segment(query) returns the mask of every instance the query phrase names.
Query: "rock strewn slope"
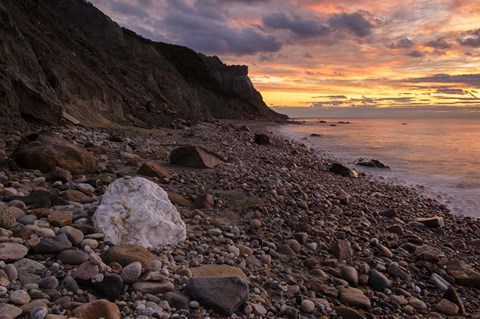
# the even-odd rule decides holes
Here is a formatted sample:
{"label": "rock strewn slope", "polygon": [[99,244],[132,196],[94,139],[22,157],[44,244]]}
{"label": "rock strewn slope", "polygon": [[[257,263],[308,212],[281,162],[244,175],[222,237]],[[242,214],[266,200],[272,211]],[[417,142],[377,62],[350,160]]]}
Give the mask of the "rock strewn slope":
{"label": "rock strewn slope", "polygon": [[82,0],[31,0],[21,1],[5,0],[0,5],[0,119],[6,123],[21,122],[20,115],[25,119],[37,119],[56,124],[64,111],[89,126],[105,126],[114,123],[131,123],[149,126],[164,126],[179,118],[188,120],[199,121],[213,118],[250,118],[272,120],[285,118],[269,109],[248,78],[248,68],[244,66],[227,66],[216,57],[208,57],[185,47],[149,41],[119,26],[95,7]]}

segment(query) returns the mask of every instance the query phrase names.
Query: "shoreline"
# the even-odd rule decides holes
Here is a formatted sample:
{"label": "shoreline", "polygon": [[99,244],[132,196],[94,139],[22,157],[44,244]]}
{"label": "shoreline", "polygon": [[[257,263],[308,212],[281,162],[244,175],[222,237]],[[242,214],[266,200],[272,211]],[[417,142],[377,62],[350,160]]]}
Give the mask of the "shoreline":
{"label": "shoreline", "polygon": [[[98,180],[114,180],[125,175],[135,176],[139,166],[149,160],[157,161],[172,174],[172,178],[152,178],[156,183],[166,190],[180,195],[185,200],[182,205],[174,203],[187,226],[187,241],[151,250],[162,260],[164,280],[172,283],[173,291],[154,294],[158,304],[166,300],[171,311],[162,310],[159,317],[168,318],[177,312],[167,294],[172,293],[185,298],[185,286],[193,269],[206,264],[227,264],[241,269],[250,281],[248,302],[237,311],[237,317],[246,318],[253,314],[258,317],[334,317],[341,314],[346,318],[366,318],[372,316],[402,316],[406,314],[419,317],[439,318],[447,314],[479,314],[480,300],[475,290],[480,288],[478,253],[480,246],[480,220],[454,215],[439,203],[407,187],[360,177],[355,179],[332,174],[328,170],[334,159],[320,158],[313,149],[279,136],[271,136],[272,144],[262,145],[253,143],[255,134],[283,124],[256,123],[237,121],[224,121],[213,123],[203,123],[190,128],[145,130],[133,128],[122,130],[55,127],[65,138],[89,147],[102,169],[99,173],[76,177],[63,188],[54,187],[49,175],[30,171],[16,173],[6,170],[0,189],[3,200],[6,188],[29,192],[40,187],[60,196],[88,180],[95,181],[94,192],[79,200],[75,199],[68,207],[73,213],[72,225],[76,227],[83,222],[90,226],[92,215],[109,183],[99,183]],[[187,168],[168,163],[168,155],[176,147],[187,144],[204,146],[225,160],[225,164],[205,170]],[[132,299],[133,285],[123,284],[122,293],[111,299],[125,318],[142,315],[142,309],[150,307],[148,293],[136,292],[136,297]],[[75,277],[79,266],[68,266],[58,261],[58,255],[29,253],[26,258],[34,258],[45,265],[59,264],[60,270],[53,274],[61,283],[65,276],[60,271]],[[85,288],[83,294],[65,295],[70,297],[56,311],[63,316],[68,316],[73,305],[90,301]],[[19,231],[2,231],[8,242],[18,242],[28,248],[36,242],[30,237],[18,237]],[[100,236],[93,236],[92,253],[99,256],[111,246]],[[189,313],[195,317],[226,317],[208,311],[208,307],[189,306]],[[205,194],[211,195],[213,203],[208,207],[197,208],[190,205]],[[25,284],[16,279],[10,282],[2,301]],[[11,152],[20,135],[6,135],[7,153]],[[48,294],[46,306],[51,314],[54,301],[61,297]],[[21,218],[35,211],[24,206]],[[466,265],[451,265],[451,260],[462,260]],[[41,227],[55,231],[55,226],[40,223]],[[467,282],[462,279],[462,273],[472,277]],[[14,227],[21,229],[28,225],[21,222]],[[105,277],[114,271],[104,270]],[[38,214],[37,220],[47,219]],[[143,268],[142,277],[149,273]],[[62,291],[60,285],[53,290]]]}

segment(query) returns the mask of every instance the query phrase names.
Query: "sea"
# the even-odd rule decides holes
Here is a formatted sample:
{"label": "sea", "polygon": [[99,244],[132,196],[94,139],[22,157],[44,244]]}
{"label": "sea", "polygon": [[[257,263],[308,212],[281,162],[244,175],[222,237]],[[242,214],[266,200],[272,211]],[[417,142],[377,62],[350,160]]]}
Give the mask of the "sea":
{"label": "sea", "polygon": [[352,165],[357,158],[377,159],[389,165],[392,171],[354,166],[359,171],[364,172],[373,178],[416,188],[420,192],[438,200],[448,206],[454,214],[480,218],[480,119],[454,118],[390,119],[341,119],[310,118],[295,120],[304,124],[289,124],[276,127],[276,131],[284,136],[301,142],[317,150],[321,156],[328,156]]}

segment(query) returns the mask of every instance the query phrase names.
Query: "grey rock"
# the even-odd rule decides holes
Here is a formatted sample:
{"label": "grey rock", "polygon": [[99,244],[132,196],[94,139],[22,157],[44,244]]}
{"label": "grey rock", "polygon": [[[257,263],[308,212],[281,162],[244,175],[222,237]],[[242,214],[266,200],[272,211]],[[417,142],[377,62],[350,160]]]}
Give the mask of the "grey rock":
{"label": "grey rock", "polygon": [[407,273],[405,269],[399,266],[398,263],[394,262],[390,264],[387,270],[388,273],[393,276],[401,278],[402,280],[406,280],[407,281],[411,280],[411,276]]}
{"label": "grey rock", "polygon": [[68,249],[62,251],[57,254],[56,258],[64,264],[77,265],[81,264],[89,260],[89,255],[83,251],[82,250],[72,249]]}
{"label": "grey rock", "polygon": [[69,226],[64,226],[66,227],[62,227],[60,231],[63,233],[65,233],[74,246],[78,246],[83,239],[84,239],[84,235],[83,232],[73,227]]}
{"label": "grey rock", "polygon": [[54,254],[66,249],[71,248],[73,244],[69,240],[66,234],[62,233],[52,238],[48,238],[44,239],[32,249],[34,252],[40,254]]}
{"label": "grey rock", "polygon": [[167,300],[170,305],[171,306],[177,309],[189,309],[189,304],[190,300],[188,296],[180,293],[173,292],[169,292],[165,294],[165,300]]}
{"label": "grey rock", "polygon": [[436,288],[444,292],[446,292],[451,284],[449,283],[443,278],[439,275],[435,273],[432,273],[430,279],[430,281],[434,284]]}
{"label": "grey rock", "polygon": [[24,284],[37,283],[41,278],[37,273],[46,268],[43,264],[33,260],[24,258],[17,261],[13,264],[16,268],[18,273],[18,277],[20,281]]}
{"label": "grey rock", "polygon": [[188,294],[195,300],[200,302],[204,307],[212,309],[224,315],[230,315],[239,310],[248,299],[248,284],[241,277],[194,277],[188,281],[186,289]]}
{"label": "grey rock", "polygon": [[383,292],[386,288],[390,287],[392,282],[384,275],[378,271],[374,269],[370,269],[369,274],[368,284],[372,289]]}
{"label": "grey rock", "polygon": [[142,270],[142,264],[139,262],[134,262],[130,264],[123,268],[120,275],[125,283],[130,283],[134,282],[140,277]]}
{"label": "grey rock", "polygon": [[40,287],[40,288],[49,289],[53,289],[57,288],[59,284],[58,279],[54,276],[47,276],[49,277],[42,278],[38,283]]}
{"label": "grey rock", "polygon": [[30,311],[29,318],[32,319],[44,319],[48,314],[48,309],[44,307],[36,307],[31,310]]}

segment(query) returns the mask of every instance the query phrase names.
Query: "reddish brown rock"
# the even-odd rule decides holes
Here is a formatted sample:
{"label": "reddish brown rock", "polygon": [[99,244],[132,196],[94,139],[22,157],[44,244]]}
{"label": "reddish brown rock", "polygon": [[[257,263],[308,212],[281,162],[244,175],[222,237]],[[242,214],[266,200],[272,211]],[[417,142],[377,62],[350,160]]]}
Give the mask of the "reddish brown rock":
{"label": "reddish brown rock", "polygon": [[159,258],[142,246],[138,245],[128,244],[120,244],[112,247],[102,254],[102,258],[104,262],[108,264],[111,263],[116,262],[124,266],[137,261],[141,263],[143,267],[149,266],[151,262]]}
{"label": "reddish brown rock", "polygon": [[137,172],[137,174],[150,177],[165,178],[171,178],[172,176],[168,171],[159,164],[153,161],[148,161],[150,162],[143,163],[142,165]]}
{"label": "reddish brown rock", "polygon": [[52,133],[43,131],[39,133],[30,135],[26,137],[24,142],[20,144],[14,152],[12,157],[19,166],[30,169],[38,169],[43,172],[49,172],[57,166],[67,170],[75,174],[92,173],[96,170],[96,161],[93,155],[82,146],[71,143]]}
{"label": "reddish brown rock", "polygon": [[87,195],[80,191],[72,189],[69,189],[61,193],[61,198],[62,198],[66,200],[75,202],[79,202],[86,198],[87,196]]}
{"label": "reddish brown rock", "polygon": [[195,146],[186,146],[175,149],[171,152],[170,157],[170,163],[174,164],[196,168],[213,168],[218,165],[223,163],[219,156],[201,147]]}
{"label": "reddish brown rock", "polygon": [[69,211],[54,211],[48,215],[48,220],[51,225],[60,227],[67,226],[72,224],[73,214],[73,212]]}
{"label": "reddish brown rock", "polygon": [[188,207],[193,205],[191,201],[182,195],[171,191],[167,191],[167,194],[169,199],[173,204],[177,205],[184,206]]}
{"label": "reddish brown rock", "polygon": [[348,240],[344,239],[338,241],[333,245],[331,249],[333,253],[338,259],[345,260],[350,260],[353,256],[353,251],[351,245],[351,244]]}
{"label": "reddish brown rock", "polygon": [[73,316],[77,317],[81,319],[96,319],[100,318],[109,319],[121,319],[121,315],[119,309],[115,304],[103,299],[101,300],[96,300],[82,305],[78,307],[73,310]]}

